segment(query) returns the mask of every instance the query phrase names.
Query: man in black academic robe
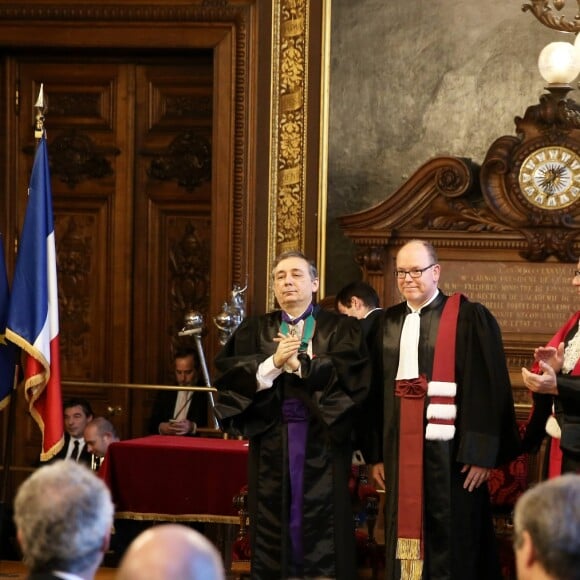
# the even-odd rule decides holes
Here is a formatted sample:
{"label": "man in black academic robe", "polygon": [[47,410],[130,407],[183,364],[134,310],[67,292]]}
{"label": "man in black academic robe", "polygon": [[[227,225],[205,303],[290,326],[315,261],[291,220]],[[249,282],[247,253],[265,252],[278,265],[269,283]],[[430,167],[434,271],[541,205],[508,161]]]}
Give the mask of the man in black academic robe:
{"label": "man in black academic robe", "polygon": [[[350,580],[356,576],[353,515],[348,486],[352,454],[351,435],[354,410],[367,394],[369,383],[369,369],[364,340],[357,320],[319,309],[311,304],[312,296],[318,287],[316,268],[299,252],[288,252],[277,259],[273,272],[276,297],[283,310],[244,320],[216,359],[216,366],[223,374],[214,382],[219,391],[216,412],[225,430],[249,437],[249,475],[248,490],[252,559],[252,578],[263,580],[296,577],[320,577]],[[303,487],[296,489],[296,464],[294,452],[303,453]],[[295,425],[300,420],[305,428],[305,444],[297,447]],[[294,511],[297,498],[301,501],[297,541]],[[291,327],[297,318],[304,318],[296,323],[298,336],[293,339]],[[283,318],[294,318],[286,327]]]}
{"label": "man in black academic robe", "polygon": [[[524,451],[537,451],[548,430],[553,437],[549,454],[549,465],[548,476],[553,477],[564,473],[573,472],[580,473],[580,311],[576,311],[556,333],[545,347],[539,347],[534,350],[534,365],[531,372],[522,367],[523,382],[533,394],[533,410],[526,429],[523,443]],[[580,259],[571,282],[577,293],[580,286]],[[555,416],[547,423],[553,412]]]}
{"label": "man in black academic robe", "polygon": [[[446,439],[428,440],[426,435],[428,395],[422,413],[422,463],[423,513],[422,518],[423,572],[408,577],[457,580],[489,580],[501,578],[497,548],[492,522],[487,484],[490,469],[518,454],[519,445],[512,394],[499,327],[490,312],[482,304],[472,303],[461,297],[456,324],[454,372],[457,391],[453,402],[456,408],[456,417],[449,421],[453,435]],[[376,406],[369,448],[362,450],[367,462],[373,464],[373,475],[386,490],[385,522],[386,580],[399,578],[401,562],[396,555],[399,533],[398,520],[406,515],[399,512],[399,481],[402,455],[411,454],[411,449],[399,449],[403,399],[395,394],[402,350],[415,352],[419,376],[433,382],[433,368],[439,327],[444,307],[449,299],[437,289],[440,268],[432,245],[419,241],[414,241],[402,247],[397,258],[397,275],[400,291],[407,301],[387,309],[380,327],[383,371],[382,382],[383,405]],[[401,343],[406,318],[411,312],[419,313],[419,322],[413,345]]]}

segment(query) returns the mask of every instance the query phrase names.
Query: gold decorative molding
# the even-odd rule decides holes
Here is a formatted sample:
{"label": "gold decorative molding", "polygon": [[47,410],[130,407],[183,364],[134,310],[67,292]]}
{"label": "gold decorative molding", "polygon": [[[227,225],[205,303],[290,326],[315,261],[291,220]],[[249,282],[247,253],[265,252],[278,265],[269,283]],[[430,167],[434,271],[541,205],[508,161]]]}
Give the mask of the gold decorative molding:
{"label": "gold decorative molding", "polygon": [[547,27],[559,31],[577,33],[580,31],[580,0],[577,0],[577,13],[572,19],[564,14],[556,15],[554,9],[559,12],[566,7],[566,0],[531,0],[531,3],[526,3],[522,5],[522,11],[529,11],[535,16],[537,20]]}
{"label": "gold decorative molding", "polygon": [[320,128],[319,176],[318,191],[318,206],[317,263],[320,279],[318,294],[319,301],[326,296],[325,278],[324,274],[326,270],[326,232],[328,176],[328,141],[330,108],[330,51],[331,45],[330,41],[331,25],[331,0],[322,0],[322,26],[321,77],[320,100],[321,117]]}
{"label": "gold decorative molding", "polygon": [[303,249],[305,240],[306,176],[306,150],[307,122],[309,35],[309,0],[275,0],[273,4],[272,23],[272,90],[269,215],[271,216],[268,239],[269,244],[267,265],[269,310],[273,305],[272,279],[269,275],[274,259],[280,252],[292,249]]}

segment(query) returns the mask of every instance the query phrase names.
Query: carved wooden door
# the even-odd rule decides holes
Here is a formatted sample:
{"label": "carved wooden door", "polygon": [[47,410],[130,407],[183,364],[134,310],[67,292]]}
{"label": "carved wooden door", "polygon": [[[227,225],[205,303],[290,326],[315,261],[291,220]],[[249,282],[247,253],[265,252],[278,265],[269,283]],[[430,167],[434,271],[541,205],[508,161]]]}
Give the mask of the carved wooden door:
{"label": "carved wooden door", "polygon": [[[62,379],[65,383],[62,396],[79,395],[91,400],[96,414],[111,415],[122,437],[142,435],[153,392],[83,385],[79,383],[166,383],[172,350],[186,309],[198,309],[208,317],[218,307],[210,302],[212,227],[212,107],[213,77],[211,52],[200,51],[186,58],[122,58],[84,57],[17,59],[12,63],[20,100],[15,111],[16,155],[14,162],[18,191],[14,192],[18,227],[22,224],[35,145],[33,131],[34,103],[42,82],[46,101],[45,122],[51,171],[58,267]],[[14,450],[14,465],[32,465],[38,456],[39,434],[18,411],[21,423],[16,432],[27,435]]]}

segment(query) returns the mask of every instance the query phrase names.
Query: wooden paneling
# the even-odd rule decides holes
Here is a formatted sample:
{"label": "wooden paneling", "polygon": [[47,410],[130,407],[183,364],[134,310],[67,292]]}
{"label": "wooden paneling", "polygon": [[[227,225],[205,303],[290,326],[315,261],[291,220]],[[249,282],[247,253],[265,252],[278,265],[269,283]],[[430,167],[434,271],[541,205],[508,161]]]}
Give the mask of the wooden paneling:
{"label": "wooden paneling", "polygon": [[[62,396],[78,395],[89,398],[97,415],[110,415],[123,438],[143,434],[155,392],[81,385],[84,383],[172,383],[171,352],[180,343],[176,333],[181,329],[185,312],[194,309],[203,313],[209,330],[204,339],[208,361],[216,352],[211,316],[219,311],[220,301],[212,299],[211,287],[224,288],[224,269],[216,269],[213,254],[214,239],[231,240],[230,220],[220,220],[222,209],[215,206],[213,177],[217,168],[230,175],[232,169],[214,164],[213,138],[233,142],[232,123],[222,123],[223,133],[214,129],[214,64],[212,51],[199,51],[187,58],[135,58],[130,55],[98,62],[96,56],[72,59],[15,59],[13,66],[21,93],[16,163],[18,184],[28,184],[34,153],[34,100],[43,82],[47,108],[45,114],[52,183],[58,265],[62,380],[68,382]],[[14,454],[14,465],[34,465],[38,457],[39,434],[26,414],[17,414],[17,430],[22,436]],[[16,195],[17,222],[21,224],[27,203],[26,188]],[[217,162],[230,163],[231,147],[225,147]],[[229,178],[220,182],[229,189],[219,197],[230,199]]]}
{"label": "wooden paneling", "polygon": [[[34,101],[43,82],[48,103],[46,114],[60,280],[63,395],[83,395],[92,401],[97,414],[110,415],[123,438],[142,435],[153,393],[105,387],[98,383],[165,383],[171,380],[171,351],[186,308],[197,308],[206,316],[205,345],[209,367],[219,346],[211,317],[218,313],[233,284],[247,280],[253,218],[247,196],[254,188],[255,149],[249,147],[255,136],[256,94],[249,86],[257,80],[257,0],[239,0],[223,5],[120,2],[113,6],[38,1],[24,9],[0,7],[0,56],[2,76],[3,129],[0,144],[3,213],[0,220],[6,243],[9,277],[14,267],[14,248],[22,222],[35,145],[33,135]],[[26,405],[19,391],[15,427],[7,433],[7,413],[0,415],[0,429],[13,448],[10,498],[18,482],[37,464],[41,434],[26,413]],[[268,22],[267,9],[261,21]]]}

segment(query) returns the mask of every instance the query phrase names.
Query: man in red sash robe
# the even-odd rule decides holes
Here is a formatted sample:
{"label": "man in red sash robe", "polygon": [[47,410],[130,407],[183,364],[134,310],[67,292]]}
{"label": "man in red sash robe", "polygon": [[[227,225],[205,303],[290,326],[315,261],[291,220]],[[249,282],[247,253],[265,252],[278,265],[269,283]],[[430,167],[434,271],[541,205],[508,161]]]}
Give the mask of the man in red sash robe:
{"label": "man in red sash robe", "polygon": [[[550,475],[554,476],[568,472],[580,472],[580,333],[579,329],[580,311],[576,311],[563,325],[545,347],[536,348],[534,354],[535,362],[531,372],[523,367],[522,376],[525,384],[533,394],[534,405],[524,440],[524,450],[533,451],[539,446],[546,433],[545,427],[554,409],[557,425],[551,434],[554,436],[550,453]],[[572,280],[572,284],[580,294],[580,260]],[[558,469],[553,468],[554,463],[558,463]]]}
{"label": "man in red sash robe", "polygon": [[251,576],[259,580],[278,580],[288,578],[332,578],[350,580],[356,577],[354,527],[348,483],[351,468],[353,420],[358,406],[368,393],[370,373],[366,346],[358,319],[320,309],[311,302],[318,287],[318,275],[314,264],[299,252],[287,252],[276,259],[273,270],[274,292],[281,309],[264,315],[245,318],[216,359],[216,366],[222,374],[215,382],[219,395],[216,411],[224,430],[249,437],[248,507],[250,516]]}
{"label": "man in red sash robe", "polygon": [[[491,313],[481,304],[470,302],[462,295],[446,296],[437,289],[441,268],[432,244],[415,239],[403,246],[397,256],[395,273],[399,290],[405,301],[384,311],[378,344],[382,351],[370,355],[382,357],[383,371],[379,381],[373,379],[373,390],[379,385],[384,404],[373,405],[379,410],[371,420],[370,446],[362,452],[372,467],[373,479],[386,490],[385,513],[386,580],[401,578],[464,580],[500,580],[501,574],[486,482],[490,469],[516,455],[519,445],[511,387],[499,327]],[[379,397],[375,391],[370,401]]]}

